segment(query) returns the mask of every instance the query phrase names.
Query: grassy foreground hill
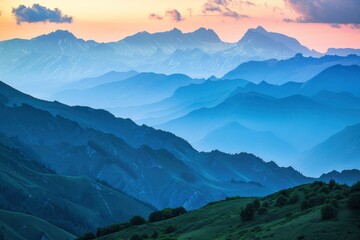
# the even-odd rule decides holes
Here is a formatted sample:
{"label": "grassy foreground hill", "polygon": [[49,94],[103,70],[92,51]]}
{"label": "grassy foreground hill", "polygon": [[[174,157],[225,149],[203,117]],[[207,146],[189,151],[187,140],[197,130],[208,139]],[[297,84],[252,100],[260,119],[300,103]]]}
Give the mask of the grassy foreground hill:
{"label": "grassy foreground hill", "polygon": [[[18,148],[13,139],[7,138],[0,134],[0,239],[1,240],[2,226],[12,226],[15,231],[20,234],[24,232],[25,239],[41,239],[41,236],[36,238],[31,235],[27,234],[22,225],[12,224],[23,219],[26,223],[23,224],[29,229],[33,228],[39,232],[43,232],[47,239],[58,239],[45,234],[55,232],[46,227],[51,225],[75,235],[81,234],[85,231],[93,231],[100,225],[108,225],[114,222],[123,221],[134,215],[146,215],[155,209],[154,208],[104,184],[84,177],[58,175],[31,158],[28,159],[29,153]],[[22,239],[17,237],[4,239]],[[22,149],[29,149],[24,145]],[[6,214],[1,210],[7,210]]]}
{"label": "grassy foreground hill", "polygon": [[172,219],[156,222],[148,222],[138,226],[131,226],[120,231],[98,238],[103,240],[122,239],[129,239],[134,240],[155,238],[160,239],[250,239],[293,239],[297,240],[304,239],[351,239],[358,240],[360,236],[360,182],[351,187],[337,184],[332,180],[329,184],[317,182],[281,191],[263,198],[229,198],[223,201],[211,203],[201,209],[189,212]]}
{"label": "grassy foreground hill", "polygon": [[70,240],[75,238],[75,236],[43,220],[33,216],[20,213],[11,212],[0,209],[0,238],[5,240],[10,239],[14,240],[17,239],[21,240],[30,239],[40,239],[63,240]]}

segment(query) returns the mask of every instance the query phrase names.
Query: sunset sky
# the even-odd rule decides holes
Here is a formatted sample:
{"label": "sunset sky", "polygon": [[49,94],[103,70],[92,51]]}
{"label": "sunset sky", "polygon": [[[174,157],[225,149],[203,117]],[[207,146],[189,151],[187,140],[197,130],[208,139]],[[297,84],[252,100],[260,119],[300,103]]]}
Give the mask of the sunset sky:
{"label": "sunset sky", "polygon": [[330,47],[346,48],[344,47],[360,48],[360,1],[356,0],[242,0],[135,0],[128,1],[124,0],[93,0],[89,1],[79,0],[40,0],[36,1],[26,0],[1,0],[0,5],[0,40],[15,38],[30,38],[59,29],[69,30],[74,33],[77,37],[106,42],[119,40],[124,37],[140,31],[156,32],[169,30],[175,27],[185,32],[192,31],[200,27],[204,27],[214,29],[224,41],[233,42],[238,41],[248,29],[261,25],[269,31],[279,32],[297,38],[302,44],[319,51],[323,52]]}

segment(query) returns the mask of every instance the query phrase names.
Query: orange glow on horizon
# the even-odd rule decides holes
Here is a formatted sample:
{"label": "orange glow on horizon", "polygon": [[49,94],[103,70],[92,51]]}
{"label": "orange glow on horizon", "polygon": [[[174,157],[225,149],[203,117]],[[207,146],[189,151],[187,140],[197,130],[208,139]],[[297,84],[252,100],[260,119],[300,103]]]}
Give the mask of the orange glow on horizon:
{"label": "orange glow on horizon", "polygon": [[[200,27],[213,28],[223,41],[232,42],[238,41],[248,29],[260,25],[269,31],[279,32],[298,39],[303,45],[324,53],[329,47],[344,48],[360,48],[360,30],[345,26],[341,28],[334,28],[327,24],[295,23],[287,23],[282,20],[286,18],[295,18],[296,14],[292,9],[288,9],[283,0],[275,0],[270,3],[265,0],[253,0],[255,6],[234,5],[238,12],[249,16],[249,18],[234,19],[229,17],[203,15],[202,6],[207,0],[190,1],[160,0],[149,1],[145,0],[134,0],[126,3],[116,0],[109,0],[101,2],[96,1],[86,2],[80,0],[75,2],[71,0],[53,1],[43,1],[39,3],[51,9],[57,8],[61,9],[63,13],[74,17],[74,21],[70,23],[59,24],[51,23],[24,23],[17,25],[11,10],[21,4],[28,6],[38,2],[28,0],[4,0],[0,5],[1,14],[0,19],[0,40],[19,38],[29,39],[59,29],[68,30],[78,37],[88,40],[90,39],[102,42],[116,41],[140,31],[157,32],[170,30],[175,27],[187,32],[193,31]],[[165,18],[164,13],[170,9],[178,9],[186,20],[179,22],[174,22]],[[164,20],[151,20],[147,17],[151,13],[156,13],[164,16]],[[192,15],[190,15],[188,8],[192,8]]]}

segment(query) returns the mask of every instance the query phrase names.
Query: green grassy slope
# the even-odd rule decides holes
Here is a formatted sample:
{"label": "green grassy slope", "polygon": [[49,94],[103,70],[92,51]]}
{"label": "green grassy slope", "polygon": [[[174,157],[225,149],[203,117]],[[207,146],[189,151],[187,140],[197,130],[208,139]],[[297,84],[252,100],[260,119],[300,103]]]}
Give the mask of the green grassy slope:
{"label": "green grassy slope", "polygon": [[0,239],[22,240],[29,239],[38,240],[42,239],[55,240],[67,240],[74,239],[75,236],[45,221],[35,217],[28,215],[20,213],[11,212],[3,210],[0,210]]}
{"label": "green grassy slope", "polygon": [[71,177],[54,174],[36,162],[29,160],[20,152],[0,144],[0,209],[29,214],[45,220],[52,224],[76,235],[88,231],[95,231],[97,227],[101,226],[108,225],[114,222],[124,221],[135,215],[141,215],[145,216],[155,209],[150,206],[134,199],[118,191],[85,177]]}
{"label": "green grassy slope", "polygon": [[[267,204],[267,212],[260,214],[260,210],[257,210],[252,220],[242,220],[240,214],[243,208],[248,204],[253,202],[255,198],[240,198],[227,200],[210,204],[198,210],[192,211],[176,218],[154,223],[149,223],[139,226],[134,226],[113,234],[99,238],[103,240],[124,239],[146,239],[146,235],[150,238],[155,231],[159,234],[158,239],[178,239],[182,240],[189,239],[222,239],[226,240],[235,239],[292,239],[296,240],[305,239],[352,239],[356,240],[360,239],[360,211],[347,208],[347,203],[351,189],[345,185],[336,185],[333,189],[327,184],[317,182],[317,183],[305,185],[282,191],[260,199],[261,208]],[[328,220],[323,220],[321,212],[322,207],[331,202],[331,206],[339,205],[334,209],[337,209],[337,216]],[[279,205],[278,198],[286,198],[284,205]],[[141,238],[135,238],[136,233]],[[176,228],[171,230],[169,226]],[[306,203],[308,206],[305,210]]]}

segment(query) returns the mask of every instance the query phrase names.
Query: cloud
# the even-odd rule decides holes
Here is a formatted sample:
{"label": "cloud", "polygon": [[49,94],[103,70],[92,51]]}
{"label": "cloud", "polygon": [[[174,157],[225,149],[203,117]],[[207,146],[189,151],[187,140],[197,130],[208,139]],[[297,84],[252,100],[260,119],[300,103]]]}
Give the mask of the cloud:
{"label": "cloud", "polygon": [[155,13],[150,13],[152,14],[149,14],[148,18],[151,20],[163,20],[163,16],[160,15]]}
{"label": "cloud", "polygon": [[[153,13],[149,14],[148,18],[151,20],[163,20],[165,17],[171,20],[172,21],[179,22],[185,20],[185,19],[178,10],[174,9],[170,10],[169,10],[164,13],[164,16],[159,14]],[[188,8],[189,13],[192,14],[192,9],[191,12]]]}
{"label": "cloud", "polygon": [[185,20],[182,16],[180,12],[178,10],[174,9],[173,10],[169,10],[165,12],[165,16],[169,18],[173,21],[178,22]]}
{"label": "cloud", "polygon": [[355,25],[360,24],[360,0],[295,0],[284,0],[286,4],[296,11],[299,15],[299,17],[295,19],[292,19],[292,21],[303,23],[326,23],[331,25],[336,26],[343,24],[350,24]]}
{"label": "cloud", "polygon": [[218,15],[226,17],[230,17],[235,19],[237,20],[241,18],[248,18],[250,17],[244,14],[240,14],[238,11],[234,10],[234,8],[238,8],[242,9],[244,5],[248,7],[251,6],[255,6],[255,4],[249,1],[233,0],[208,0],[203,6],[202,12],[206,15],[208,14],[213,15]]}
{"label": "cloud", "polygon": [[44,22],[65,23],[71,23],[73,19],[73,18],[67,15],[64,15],[57,7],[53,10],[47,8],[38,4],[33,4],[33,6],[31,7],[27,7],[24,5],[19,5],[19,7],[15,8],[12,9],[12,12],[15,16],[17,24],[21,24],[23,22],[33,23],[38,22]]}

